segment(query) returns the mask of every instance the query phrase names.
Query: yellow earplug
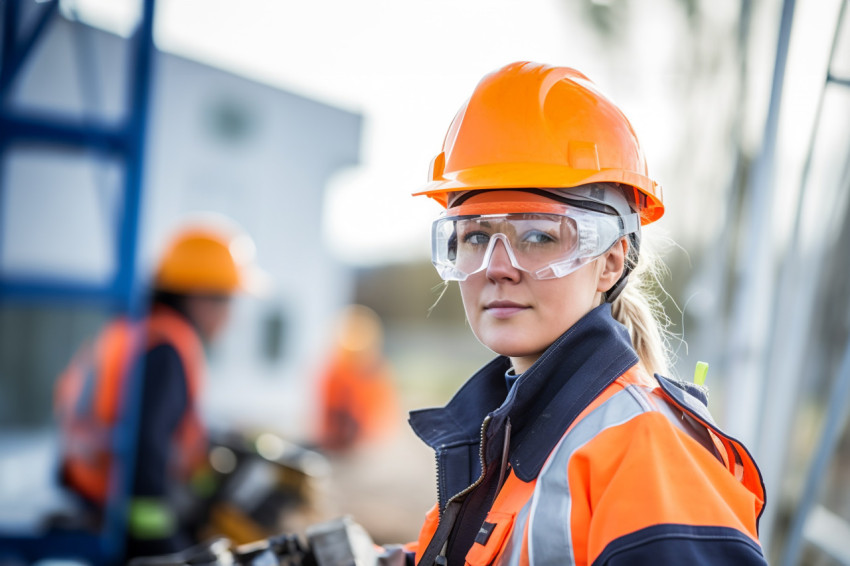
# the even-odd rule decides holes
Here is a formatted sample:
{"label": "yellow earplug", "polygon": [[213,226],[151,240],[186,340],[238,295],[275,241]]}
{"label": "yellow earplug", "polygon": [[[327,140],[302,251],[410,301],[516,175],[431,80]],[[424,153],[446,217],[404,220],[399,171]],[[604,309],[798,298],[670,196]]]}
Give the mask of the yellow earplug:
{"label": "yellow earplug", "polygon": [[707,362],[698,361],[696,365],[694,376],[694,383],[700,386],[704,385],[706,379],[709,366]]}

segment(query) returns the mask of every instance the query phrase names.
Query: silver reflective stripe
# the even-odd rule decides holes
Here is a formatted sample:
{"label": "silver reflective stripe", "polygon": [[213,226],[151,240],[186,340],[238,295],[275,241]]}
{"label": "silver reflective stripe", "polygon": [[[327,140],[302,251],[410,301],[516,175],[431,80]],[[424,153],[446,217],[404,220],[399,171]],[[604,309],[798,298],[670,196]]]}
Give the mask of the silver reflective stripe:
{"label": "silver reflective stripe", "polygon": [[[634,393],[643,394],[642,388],[630,385],[623,391],[618,392],[576,424],[574,428],[561,439],[541,471],[532,497],[529,517],[528,552],[529,564],[535,566],[559,566],[576,563],[571,540],[571,495],[569,491],[567,467],[573,454],[602,431],[624,423],[650,409],[646,404],[638,402]],[[514,526],[514,532],[522,532],[525,524],[518,519]],[[639,391],[630,391],[633,387]]]}
{"label": "silver reflective stripe", "polygon": [[502,566],[519,566],[526,524],[528,522],[528,556],[530,566],[542,566],[572,564],[576,563],[571,540],[571,496],[569,491],[567,467],[573,454],[602,431],[622,424],[643,413],[658,412],[664,415],[672,424],[708,449],[712,453],[717,454],[704,425],[693,419],[663,398],[652,395],[653,388],[637,385],[629,385],[622,391],[618,392],[576,424],[574,428],[560,440],[541,471],[531,499],[518,514],[508,541],[498,564]]}

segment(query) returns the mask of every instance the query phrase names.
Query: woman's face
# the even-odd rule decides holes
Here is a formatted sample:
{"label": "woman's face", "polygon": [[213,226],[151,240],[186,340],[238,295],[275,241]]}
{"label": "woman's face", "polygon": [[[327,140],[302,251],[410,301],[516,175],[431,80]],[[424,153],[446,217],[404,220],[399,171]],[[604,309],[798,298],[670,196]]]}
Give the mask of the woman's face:
{"label": "woman's face", "polygon": [[563,333],[602,301],[602,294],[614,285],[622,272],[627,243],[622,238],[613,248],[595,260],[564,277],[539,280],[513,266],[503,243],[497,241],[488,267],[460,282],[460,289],[467,318],[475,335],[481,343],[496,353],[510,357],[516,373],[522,373]]}

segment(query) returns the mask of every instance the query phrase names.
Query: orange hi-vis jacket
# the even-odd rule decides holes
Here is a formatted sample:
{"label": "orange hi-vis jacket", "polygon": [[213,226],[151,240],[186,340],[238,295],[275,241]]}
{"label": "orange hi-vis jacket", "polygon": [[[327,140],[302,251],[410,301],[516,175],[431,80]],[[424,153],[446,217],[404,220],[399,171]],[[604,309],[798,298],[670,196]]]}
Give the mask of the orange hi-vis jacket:
{"label": "orange hi-vis jacket", "polygon": [[[110,484],[118,430],[124,410],[128,378],[145,353],[162,344],[173,346],[179,356],[187,382],[188,404],[172,442],[173,472],[177,477],[188,479],[201,465],[205,458],[206,432],[196,410],[197,400],[205,373],[203,346],[195,330],[185,318],[169,308],[158,305],[146,319],[132,325],[125,317],[111,322],[104,328],[94,342],[81,348],[58,380],[55,393],[55,404],[63,438],[62,476],[67,485],[96,504],[103,504],[113,489],[120,488]],[[134,347],[139,353],[133,356]]]}
{"label": "orange hi-vis jacket", "polygon": [[695,386],[648,375],[640,369],[625,328],[611,317],[609,303],[590,312],[559,338],[506,394],[505,371],[511,366],[506,358],[497,358],[473,376],[444,408],[412,412],[410,425],[437,452],[438,504],[428,513],[417,544],[413,546],[416,564],[483,565],[651,565],[766,564],[758,538],[757,525],[766,499],[760,473],[744,445],[718,430],[706,408],[704,392]]}

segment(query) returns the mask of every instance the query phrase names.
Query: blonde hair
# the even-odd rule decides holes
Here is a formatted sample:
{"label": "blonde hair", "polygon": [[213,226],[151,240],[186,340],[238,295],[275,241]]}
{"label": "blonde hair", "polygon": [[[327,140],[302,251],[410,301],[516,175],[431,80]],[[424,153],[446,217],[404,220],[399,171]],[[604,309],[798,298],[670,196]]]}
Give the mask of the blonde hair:
{"label": "blonde hair", "polygon": [[640,255],[629,276],[628,283],[612,304],[612,313],[615,319],[626,327],[641,364],[648,373],[668,376],[672,360],[669,346],[670,336],[669,327],[671,323],[664,310],[660,296],[667,296],[659,280],[666,272],[666,267],[644,237],[641,244]]}

